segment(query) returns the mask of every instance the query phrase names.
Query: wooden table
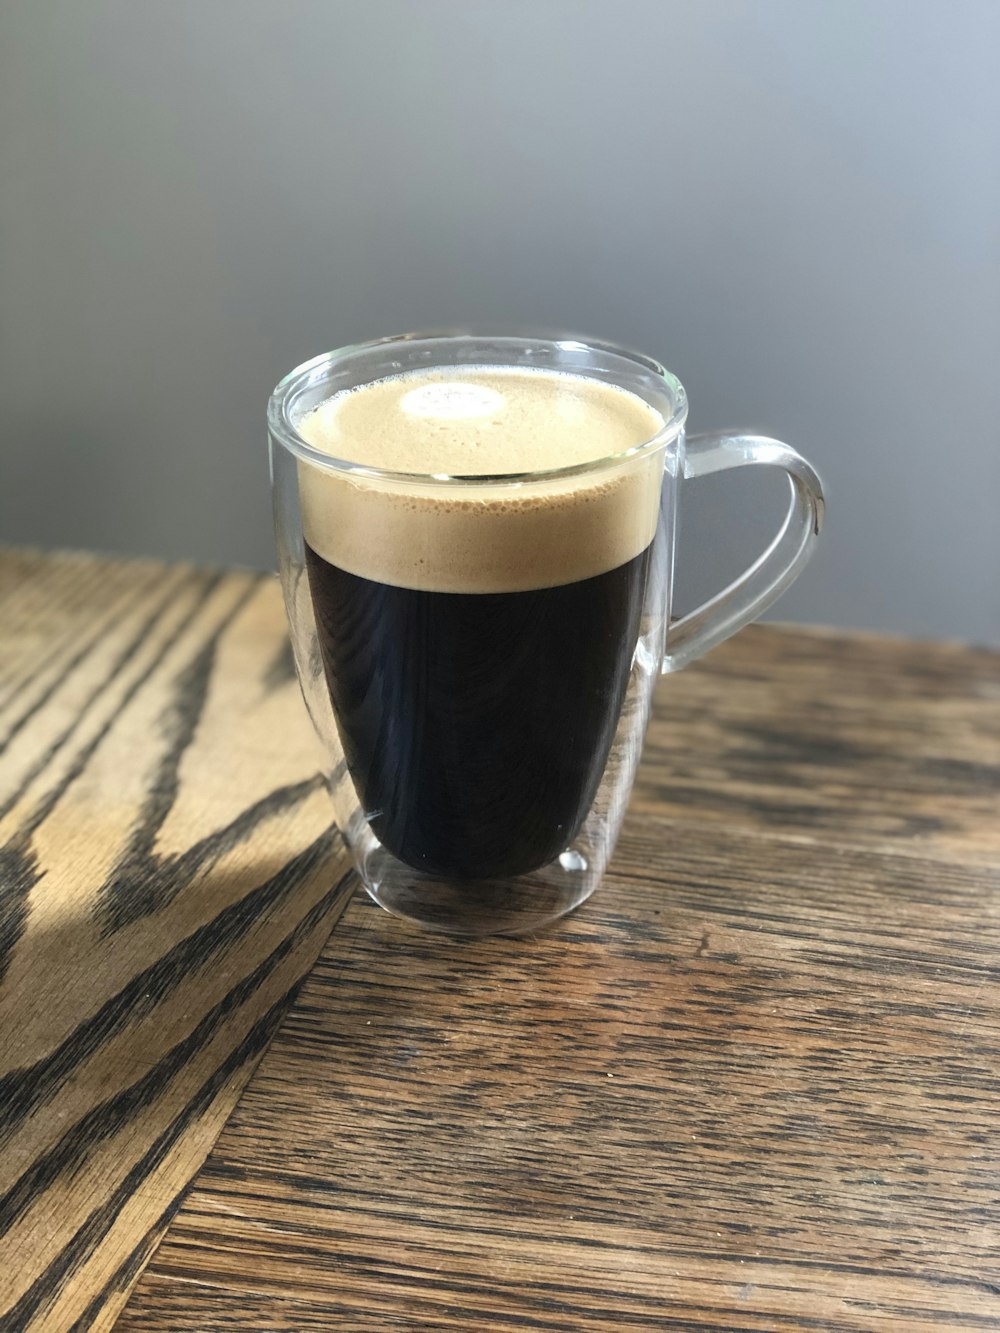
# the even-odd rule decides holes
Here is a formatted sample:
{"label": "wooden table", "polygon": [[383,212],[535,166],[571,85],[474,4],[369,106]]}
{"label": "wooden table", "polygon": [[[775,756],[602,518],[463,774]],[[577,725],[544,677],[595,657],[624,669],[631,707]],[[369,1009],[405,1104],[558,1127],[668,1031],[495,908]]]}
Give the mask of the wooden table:
{"label": "wooden table", "polygon": [[350,891],[288,659],[276,586],[259,575],[14,552],[0,559],[0,734],[2,738],[0,1074],[0,1330],[121,1330],[497,1329],[866,1330],[1000,1328],[1000,1037],[1000,654],[958,647],[800,629],[754,628],[662,687],[629,817],[607,884],[575,915],[538,939],[462,943],[416,931],[356,896],[327,940]]}

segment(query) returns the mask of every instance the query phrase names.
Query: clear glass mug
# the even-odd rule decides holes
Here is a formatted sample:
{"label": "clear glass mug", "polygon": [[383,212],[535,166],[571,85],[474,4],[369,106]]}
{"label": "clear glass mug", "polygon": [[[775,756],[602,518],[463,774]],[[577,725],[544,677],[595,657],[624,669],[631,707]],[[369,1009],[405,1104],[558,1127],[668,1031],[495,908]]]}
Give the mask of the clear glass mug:
{"label": "clear glass mug", "polygon": [[[325,354],[292,371],[276,388],[269,404],[270,461],[279,567],[297,671],[311,719],[323,748],[336,821],[368,894],[391,913],[459,935],[516,934],[537,930],[578,906],[596,890],[615,847],[639,760],[656,678],[682,668],[763,612],[797,576],[812,552],[825,510],[821,484],[813,468],[788,445],[761,436],[722,434],[684,438],[688,404],[682,384],[653,359],[613,346],[570,338],[427,334],[390,338]],[[309,446],[296,429],[303,416],[334,393],[412,371],[465,366],[534,368],[590,377],[629,390],[655,408],[665,424],[654,437],[626,452],[555,471],[498,476],[403,475],[336,459]],[[729,587],[685,617],[671,621],[672,578],[680,482],[751,464],[778,467],[790,480],[790,505],[783,525],[766,551]],[[342,571],[309,545],[313,530],[347,551],[359,543],[377,564],[399,545],[412,567],[432,572],[463,533],[465,562],[488,578],[497,551],[516,552],[520,572],[496,591],[462,592],[429,576],[406,587]],[[620,558],[608,554],[609,532],[625,534]]]}

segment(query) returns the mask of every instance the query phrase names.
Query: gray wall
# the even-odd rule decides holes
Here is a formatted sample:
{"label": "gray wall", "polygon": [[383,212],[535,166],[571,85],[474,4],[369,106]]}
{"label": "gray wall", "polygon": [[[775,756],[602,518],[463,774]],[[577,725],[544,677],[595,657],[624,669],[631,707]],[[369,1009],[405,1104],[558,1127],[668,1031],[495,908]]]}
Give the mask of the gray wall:
{"label": "gray wall", "polygon": [[[272,382],[301,359],[346,341],[423,326],[499,321],[591,332],[657,353],[688,384],[693,428],[743,424],[789,438],[816,462],[829,485],[830,519],[823,552],[780,608],[787,617],[1000,643],[1000,78],[1000,7],[995,0],[299,0],[8,0],[0,10],[0,400],[3,420],[0,538],[266,565],[272,560],[261,413]],[[685,601],[718,584],[763,538],[780,497],[766,478],[744,489],[725,478],[687,487],[681,586]]]}

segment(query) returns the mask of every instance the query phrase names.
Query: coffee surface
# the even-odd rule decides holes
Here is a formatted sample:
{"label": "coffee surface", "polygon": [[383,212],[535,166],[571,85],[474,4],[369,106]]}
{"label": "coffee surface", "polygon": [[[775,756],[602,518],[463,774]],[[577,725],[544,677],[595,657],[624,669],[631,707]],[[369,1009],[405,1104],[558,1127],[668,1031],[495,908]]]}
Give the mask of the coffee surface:
{"label": "coffee surface", "polygon": [[661,415],[641,398],[617,386],[574,374],[509,367],[453,367],[402,374],[338,393],[318,406],[299,424],[299,433],[315,448],[346,461],[379,469],[428,475],[487,476],[552,470],[601,459],[625,451],[655,436],[663,424]]}
{"label": "coffee surface", "polygon": [[[317,451],[358,467],[407,474],[393,479],[300,463],[300,487],[306,541],[327,563],[380,583],[429,591],[485,593],[528,590],[572,583],[621,566],[648,548],[657,522],[662,458],[655,448],[623,461],[616,457],[651,440],[664,428],[663,416],[637,394],[586,376],[519,368],[472,366],[409,372],[336,394],[296,422],[300,436]],[[521,479],[523,474],[601,463],[579,476]],[[456,477],[489,478],[469,486],[447,480]]]}

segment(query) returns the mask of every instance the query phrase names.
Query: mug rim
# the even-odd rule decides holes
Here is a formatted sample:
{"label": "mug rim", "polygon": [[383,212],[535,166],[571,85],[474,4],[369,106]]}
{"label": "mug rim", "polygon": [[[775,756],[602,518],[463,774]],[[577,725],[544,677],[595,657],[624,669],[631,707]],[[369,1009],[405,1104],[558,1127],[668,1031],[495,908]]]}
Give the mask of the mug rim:
{"label": "mug rim", "polygon": [[[626,465],[664,449],[681,435],[687,417],[688,399],[680,380],[655,359],[637,351],[609,342],[567,334],[524,333],[463,328],[459,330],[432,330],[399,334],[342,346],[301,363],[278,382],[268,401],[268,425],[271,437],[299,459],[321,469],[363,479],[441,487],[502,486],[557,481]],[[494,474],[457,474],[414,472],[385,469],[341,459],[309,444],[298,432],[291,414],[298,395],[308,386],[329,377],[333,370],[353,358],[384,350],[390,352],[395,346],[434,342],[445,344],[487,342],[498,347],[505,343],[524,349],[527,345],[568,353],[582,352],[618,358],[653,376],[665,390],[672,408],[661,429],[649,439],[627,449],[595,459],[551,469]],[[363,382],[371,384],[403,372],[397,370]],[[442,360],[441,367],[476,364]],[[576,373],[586,378],[585,370],[561,372]]]}

